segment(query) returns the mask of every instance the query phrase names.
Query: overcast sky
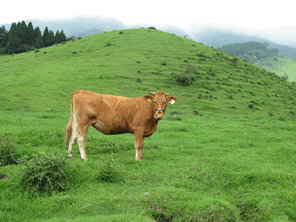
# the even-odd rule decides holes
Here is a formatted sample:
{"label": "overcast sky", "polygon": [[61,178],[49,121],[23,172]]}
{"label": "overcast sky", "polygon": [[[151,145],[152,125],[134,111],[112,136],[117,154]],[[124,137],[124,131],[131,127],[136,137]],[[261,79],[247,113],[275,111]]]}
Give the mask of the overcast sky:
{"label": "overcast sky", "polygon": [[8,0],[1,2],[0,19],[0,24],[9,23],[36,18],[42,19],[63,18],[69,18],[80,15],[105,16],[113,17],[128,25],[138,23],[148,23],[157,26],[171,25],[176,26],[190,32],[190,28],[194,26],[204,26],[210,24],[213,26],[232,27],[230,28],[251,33],[260,33],[277,36],[288,39],[296,36],[296,25],[294,1],[290,0],[273,1],[269,0],[249,0],[245,1],[233,0],[181,0],[177,1],[169,0],[151,0],[147,1],[131,0],[106,0],[102,1],[78,0],[79,1],[57,0],[44,1],[36,0],[18,0],[10,1]]}

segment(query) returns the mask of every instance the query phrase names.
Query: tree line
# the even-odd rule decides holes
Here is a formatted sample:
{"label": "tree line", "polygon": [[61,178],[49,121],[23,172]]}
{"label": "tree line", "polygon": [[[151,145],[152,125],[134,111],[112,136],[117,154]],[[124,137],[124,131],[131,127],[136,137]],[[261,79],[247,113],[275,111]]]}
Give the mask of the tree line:
{"label": "tree line", "polygon": [[28,27],[24,21],[16,23],[12,23],[9,31],[6,30],[4,26],[0,27],[0,54],[15,54],[24,52],[32,50],[50,46],[54,44],[58,44],[64,42],[68,40],[63,31],[63,29],[60,33],[58,29],[55,34],[52,30],[49,30],[47,25],[42,35],[39,27],[37,26],[34,30],[32,22],[29,22]]}
{"label": "tree line", "polygon": [[247,62],[251,63],[255,63],[257,59],[260,60],[260,59],[272,56],[278,56],[279,51],[277,48],[273,48],[269,49],[269,44],[265,42],[262,43],[258,42],[254,42],[250,41],[252,42],[241,43],[237,43],[225,45],[222,47],[217,49],[223,51],[238,57],[242,59],[246,59]]}

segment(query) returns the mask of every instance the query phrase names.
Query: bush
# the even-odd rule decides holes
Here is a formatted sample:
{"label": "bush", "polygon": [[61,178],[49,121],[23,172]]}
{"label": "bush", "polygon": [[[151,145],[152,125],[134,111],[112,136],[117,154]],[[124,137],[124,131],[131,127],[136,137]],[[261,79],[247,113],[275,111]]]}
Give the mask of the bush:
{"label": "bush", "polygon": [[106,43],[105,47],[106,46],[111,46],[111,43]]}
{"label": "bush", "polygon": [[188,64],[185,70],[186,71],[182,71],[182,69],[179,73],[173,74],[172,75],[172,76],[176,83],[180,85],[185,85],[187,86],[191,84],[196,80],[195,75],[196,75],[200,74],[198,72],[199,68],[191,64]]}
{"label": "bush", "polygon": [[164,60],[163,62],[162,60],[161,65],[167,65],[167,64]]}
{"label": "bush", "polygon": [[122,31],[120,32],[119,33],[119,34],[123,34],[123,31]]}
{"label": "bush", "polygon": [[148,27],[148,29],[157,29],[154,27]]}
{"label": "bush", "polygon": [[0,166],[4,166],[12,164],[16,164],[17,162],[18,154],[17,154],[15,146],[11,142],[9,137],[0,137]]}
{"label": "bush", "polygon": [[115,183],[121,181],[121,178],[119,172],[115,169],[114,164],[114,155],[112,152],[110,155],[110,159],[104,162],[104,163],[101,167],[98,176],[98,180],[101,182]]}
{"label": "bush", "polygon": [[253,105],[252,103],[247,106],[252,109],[253,107],[254,109],[254,103]]}
{"label": "bush", "polygon": [[33,52],[37,53],[41,51],[40,50],[38,49]]}
{"label": "bush", "polygon": [[173,78],[177,84],[181,85],[188,86],[193,83],[194,80],[195,82],[195,78],[189,74],[186,73],[182,71],[179,73],[174,75]]}
{"label": "bush", "polygon": [[33,196],[37,196],[42,193],[51,194],[57,191],[65,190],[67,185],[68,178],[64,171],[66,168],[66,163],[64,158],[58,157],[49,156],[44,154],[38,154],[40,155],[35,155],[29,160],[22,163],[26,166],[22,171],[20,179],[21,179],[21,183],[25,190],[26,190]]}

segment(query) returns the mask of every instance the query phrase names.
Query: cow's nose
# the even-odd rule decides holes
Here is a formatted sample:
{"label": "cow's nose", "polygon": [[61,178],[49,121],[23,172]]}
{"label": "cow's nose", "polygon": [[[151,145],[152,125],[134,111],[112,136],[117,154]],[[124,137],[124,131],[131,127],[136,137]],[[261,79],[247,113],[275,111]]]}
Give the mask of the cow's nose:
{"label": "cow's nose", "polygon": [[163,119],[165,117],[163,115],[159,115],[159,113],[158,113],[153,117],[156,119]]}

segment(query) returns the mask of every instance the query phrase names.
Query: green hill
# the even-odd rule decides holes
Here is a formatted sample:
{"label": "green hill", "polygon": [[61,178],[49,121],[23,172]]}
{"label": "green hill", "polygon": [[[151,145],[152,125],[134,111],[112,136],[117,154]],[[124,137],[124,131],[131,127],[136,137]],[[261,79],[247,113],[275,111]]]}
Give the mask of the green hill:
{"label": "green hill", "polygon": [[[21,54],[0,56],[0,202],[0,221],[184,221],[296,221],[295,181],[295,124],[296,86],[272,72],[264,70],[228,54],[194,41],[153,29],[135,29],[108,32]],[[132,97],[144,95],[151,91],[164,91],[179,98],[175,105],[169,105],[164,119],[160,122],[157,130],[152,137],[145,139],[143,162],[135,162],[134,137],[130,134],[106,136],[90,128],[86,142],[86,150],[89,162],[80,161],[77,145],[73,148],[73,159],[66,161],[65,171],[68,181],[63,190],[50,189],[48,195],[30,192],[30,186],[25,187],[20,179],[25,169],[36,166],[36,162],[29,160],[38,155],[60,157],[66,157],[67,151],[62,145],[70,112],[70,97],[76,89],[85,89],[100,93]],[[5,165],[6,157],[16,160],[17,164]],[[117,180],[102,180],[102,174],[106,177],[118,176]],[[14,148],[16,152],[10,157],[5,150]]]}

